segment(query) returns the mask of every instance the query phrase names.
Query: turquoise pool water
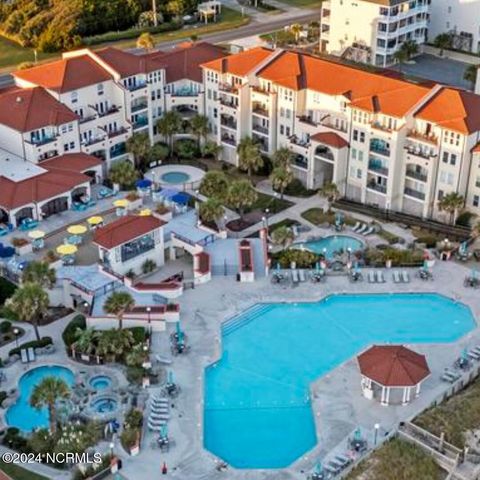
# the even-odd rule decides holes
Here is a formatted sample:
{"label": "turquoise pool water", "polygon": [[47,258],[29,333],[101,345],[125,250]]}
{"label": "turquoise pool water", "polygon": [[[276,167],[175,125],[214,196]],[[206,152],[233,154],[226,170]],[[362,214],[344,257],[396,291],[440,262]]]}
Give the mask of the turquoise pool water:
{"label": "turquoise pool water", "polygon": [[105,375],[97,375],[99,376],[92,377],[89,382],[90,386],[95,389],[98,390],[102,390],[107,388],[111,386],[112,382],[111,378]]}
{"label": "turquoise pool water", "polygon": [[360,239],[345,235],[334,235],[332,236],[328,236],[318,240],[311,241],[300,243],[294,245],[295,248],[304,248],[318,254],[323,254],[326,248],[326,258],[331,260],[334,256],[334,252],[342,251],[346,252],[349,247],[353,253],[364,248],[364,244]]}
{"label": "turquoise pool water", "polygon": [[[258,304],[226,323],[223,328],[223,354],[220,360],[206,369],[204,421],[204,446],[236,468],[280,468],[288,466],[304,453],[314,447],[317,441],[313,415],[308,396],[309,384],[372,344],[399,343],[443,343],[455,341],[476,326],[469,308],[440,295],[430,294],[380,294],[375,295],[333,295],[317,303],[288,303]],[[350,388],[357,388],[360,396],[360,384]]]}
{"label": "turquoise pool water", "polygon": [[190,177],[190,175],[186,174],[188,173],[172,171],[174,172],[169,172],[162,175],[161,177],[161,181],[171,184],[179,184],[184,183],[189,181]]}
{"label": "turquoise pool water", "polygon": [[29,403],[31,394],[35,386],[39,384],[45,377],[53,376],[58,378],[62,378],[71,387],[74,383],[74,374],[70,369],[59,366],[42,366],[31,370],[26,373],[20,378],[18,386],[20,395],[15,404],[8,408],[6,415],[6,423],[10,426],[16,427],[25,432],[28,432],[35,428],[48,427],[48,413],[47,408],[37,410],[31,407]]}

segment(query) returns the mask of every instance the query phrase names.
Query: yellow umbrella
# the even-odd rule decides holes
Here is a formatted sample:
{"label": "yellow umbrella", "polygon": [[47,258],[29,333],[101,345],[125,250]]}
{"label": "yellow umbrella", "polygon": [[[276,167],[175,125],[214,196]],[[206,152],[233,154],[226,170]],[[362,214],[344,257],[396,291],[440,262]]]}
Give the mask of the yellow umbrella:
{"label": "yellow umbrella", "polygon": [[139,212],[139,216],[149,216],[153,213],[152,212],[150,209],[146,208],[147,209],[143,209]]}
{"label": "yellow umbrella", "polygon": [[93,216],[89,218],[88,217],[87,222],[91,225],[97,225],[103,222],[103,218],[100,216]]}
{"label": "yellow umbrella", "polygon": [[83,234],[87,231],[87,227],[86,227],[83,225],[71,225],[71,226],[67,228],[67,232],[73,235],[79,235]]}
{"label": "yellow umbrella", "polygon": [[113,203],[114,206],[120,208],[125,208],[128,206],[129,202],[127,199],[117,199],[119,200],[115,200]]}
{"label": "yellow umbrella", "polygon": [[35,240],[44,238],[46,234],[46,233],[40,230],[32,230],[34,231],[30,231],[28,234],[29,237]]}
{"label": "yellow umbrella", "polygon": [[58,246],[56,250],[58,254],[65,255],[71,255],[75,254],[78,250],[78,249],[75,245],[67,244],[63,244],[59,246]]}

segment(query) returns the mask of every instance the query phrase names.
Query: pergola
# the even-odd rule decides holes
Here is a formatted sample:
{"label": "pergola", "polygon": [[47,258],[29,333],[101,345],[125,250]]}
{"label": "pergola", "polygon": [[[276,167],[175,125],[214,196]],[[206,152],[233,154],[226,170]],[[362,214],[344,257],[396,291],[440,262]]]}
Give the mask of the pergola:
{"label": "pergola", "polygon": [[392,403],[400,403],[404,406],[410,402],[413,389],[415,397],[419,397],[421,383],[431,374],[424,355],[419,354],[401,345],[390,345],[382,346],[374,345],[357,357],[362,377],[361,383],[363,395],[372,400],[379,392],[381,405],[388,405]]}

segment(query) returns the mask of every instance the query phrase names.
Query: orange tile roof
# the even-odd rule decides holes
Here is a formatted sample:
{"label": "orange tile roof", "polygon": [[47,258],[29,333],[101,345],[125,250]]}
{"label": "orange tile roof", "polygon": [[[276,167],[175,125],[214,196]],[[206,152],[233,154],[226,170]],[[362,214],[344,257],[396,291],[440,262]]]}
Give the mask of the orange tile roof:
{"label": "orange tile roof", "polygon": [[430,90],[426,87],[415,84],[380,74],[368,72],[360,69],[311,56],[307,54],[300,54],[296,52],[285,51],[275,58],[258,72],[258,76],[294,90],[309,89],[329,95],[342,95],[350,99],[351,103],[358,108],[373,112],[379,111],[392,116],[401,117],[419,102]]}
{"label": "orange tile roof", "polygon": [[480,130],[480,95],[450,87],[442,87],[423,107],[419,109],[415,115],[418,118],[437,124],[443,128],[465,134],[469,134]]}
{"label": "orange tile roof", "polygon": [[103,227],[96,229],[93,239],[94,243],[106,249],[110,249],[123,244],[148,233],[164,225],[166,223],[153,216],[146,216],[128,215],[112,222]]}
{"label": "orange tile roof", "polygon": [[103,164],[102,160],[92,155],[81,152],[77,153],[72,153],[66,154],[41,162],[41,167],[51,170],[52,169],[62,170],[82,173],[92,168]]}
{"label": "orange tile roof", "polygon": [[337,134],[333,132],[319,132],[321,133],[314,134],[311,138],[311,140],[319,142],[333,147],[339,149],[344,148],[350,144],[343,138]]}
{"label": "orange tile roof", "polygon": [[146,63],[143,56],[133,54],[126,51],[110,47],[93,52],[123,78],[131,76],[140,73],[146,73]]}
{"label": "orange tile roof", "polygon": [[478,142],[472,149],[472,153],[480,153],[480,142]]}
{"label": "orange tile roof", "polygon": [[47,89],[62,93],[85,87],[106,81],[112,79],[112,76],[94,60],[85,54],[74,57],[70,57],[37,66],[27,69],[13,72],[14,77],[27,81],[35,85],[42,86]]}
{"label": "orange tile roof", "polygon": [[268,58],[272,54],[272,50],[262,47],[258,47],[238,53],[214,60],[200,65],[204,68],[215,70],[221,73],[229,73],[238,76],[246,76],[249,72]]}
{"label": "orange tile roof", "polygon": [[40,87],[22,89],[15,87],[0,91],[0,123],[20,132],[27,132],[48,126],[56,126],[74,121],[79,117],[77,115],[42,88]]}

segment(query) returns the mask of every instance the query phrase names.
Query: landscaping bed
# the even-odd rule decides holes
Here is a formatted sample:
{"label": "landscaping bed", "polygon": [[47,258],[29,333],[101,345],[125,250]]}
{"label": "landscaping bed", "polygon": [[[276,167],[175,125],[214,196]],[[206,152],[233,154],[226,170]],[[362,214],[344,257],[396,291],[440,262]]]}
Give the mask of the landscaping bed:
{"label": "landscaping bed", "polygon": [[[19,339],[23,336],[25,332],[23,328],[17,327],[13,327],[11,323],[7,320],[0,322],[0,347],[12,342],[17,338]],[[18,331],[17,335],[15,335],[14,330],[17,329]]]}

